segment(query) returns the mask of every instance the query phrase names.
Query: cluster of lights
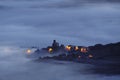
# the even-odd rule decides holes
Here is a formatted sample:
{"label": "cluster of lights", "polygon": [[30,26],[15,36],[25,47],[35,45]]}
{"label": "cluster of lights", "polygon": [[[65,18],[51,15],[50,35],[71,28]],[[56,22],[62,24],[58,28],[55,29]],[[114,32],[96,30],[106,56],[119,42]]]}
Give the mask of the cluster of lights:
{"label": "cluster of lights", "polygon": [[[83,53],[87,53],[88,51],[89,50],[85,47],[80,48],[77,46],[75,46],[74,50],[77,51],[79,51]],[[68,51],[72,51],[71,50],[72,47],[70,46],[66,46],[66,48],[64,48]],[[93,55],[89,54],[88,56],[89,58],[93,58]],[[81,57],[79,54],[78,58],[80,59]]]}
{"label": "cluster of lights", "polygon": [[[88,57],[89,58],[93,58],[93,55],[89,54]],[[82,57],[79,55],[78,58],[79,59]]]}
{"label": "cluster of lights", "polygon": [[[80,48],[77,46],[75,48],[76,51],[80,51],[79,50],[84,53],[88,52],[87,51],[87,49],[85,48],[78,49]],[[66,50],[69,51],[70,51],[72,47],[70,46],[66,46]],[[33,51],[29,49],[25,52],[28,54],[31,54],[32,52]],[[53,48],[48,48],[48,52],[51,53],[53,52]],[[88,58],[93,58],[93,56],[94,55],[90,54],[89,53]],[[82,57],[79,55],[78,58],[79,59]]]}
{"label": "cluster of lights", "polygon": [[[81,50],[79,51],[85,53],[87,52],[87,48],[80,48],[77,46],[75,46],[75,51]],[[66,46],[66,50],[69,51],[70,51],[72,47],[70,46]]]}

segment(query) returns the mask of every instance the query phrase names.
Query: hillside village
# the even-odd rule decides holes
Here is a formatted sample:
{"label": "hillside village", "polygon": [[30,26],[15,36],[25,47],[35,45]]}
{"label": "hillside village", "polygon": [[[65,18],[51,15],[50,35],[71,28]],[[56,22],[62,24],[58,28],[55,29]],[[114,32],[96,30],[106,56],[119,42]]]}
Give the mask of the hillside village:
{"label": "hillside village", "polygon": [[119,62],[120,56],[119,51],[120,53],[120,42],[116,43],[112,44],[114,43],[104,45],[100,44],[97,44],[93,46],[87,46],[89,47],[83,46],[68,45],[66,46],[62,44],[60,44],[55,40],[54,39],[52,45],[45,48],[39,49],[38,49],[33,53],[35,53],[41,54],[41,52],[45,52],[45,53],[53,55],[53,54],[60,53],[59,55],[53,56],[52,57],[46,56],[42,58],[40,56],[40,59],[49,59],[64,60],[70,61],[83,62],[88,62],[92,60],[108,60],[112,61]]}

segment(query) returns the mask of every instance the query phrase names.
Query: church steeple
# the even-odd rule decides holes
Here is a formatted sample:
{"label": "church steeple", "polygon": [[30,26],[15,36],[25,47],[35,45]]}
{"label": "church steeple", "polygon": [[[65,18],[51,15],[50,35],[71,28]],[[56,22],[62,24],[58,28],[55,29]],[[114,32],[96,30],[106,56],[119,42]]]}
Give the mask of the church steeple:
{"label": "church steeple", "polygon": [[57,42],[55,41],[57,40],[53,40],[52,46],[56,51],[59,47],[59,43]]}

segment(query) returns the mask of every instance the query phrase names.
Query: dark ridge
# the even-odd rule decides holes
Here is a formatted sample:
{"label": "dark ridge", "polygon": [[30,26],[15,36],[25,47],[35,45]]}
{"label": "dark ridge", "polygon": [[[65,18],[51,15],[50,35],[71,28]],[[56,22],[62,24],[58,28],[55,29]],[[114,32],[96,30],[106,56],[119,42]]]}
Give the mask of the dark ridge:
{"label": "dark ridge", "polygon": [[104,45],[100,44],[97,44],[93,46],[87,46],[89,47],[81,46],[67,45],[66,47],[62,44],[63,45],[59,45],[59,43],[54,40],[52,46],[48,46],[47,48],[43,48],[40,50],[38,49],[34,52],[40,54],[41,50],[45,52],[52,55],[53,54],[60,53],[60,54],[55,56],[49,57],[50,56],[42,57],[38,57],[40,58],[36,61],[45,60],[51,60],[51,59],[63,61],[70,61],[80,63],[91,64],[95,66],[92,69],[91,67],[91,71],[95,74],[112,75],[120,75],[120,42],[116,43],[112,43]]}
{"label": "dark ridge", "polygon": [[[52,50],[51,52],[50,50],[50,54],[54,54],[55,53],[60,52],[61,54],[57,56],[53,56],[52,58],[64,60],[65,59],[69,60],[73,60],[81,56],[82,59],[87,59],[85,60],[89,59],[88,56],[91,55],[93,56],[89,56],[92,58],[90,59],[101,60],[108,60],[114,62],[120,62],[120,42],[116,43],[112,43],[104,45],[100,44],[97,44],[93,46],[87,46],[89,47],[81,46],[77,46],[79,49],[77,50],[75,50],[76,46],[73,45],[67,45],[72,48],[68,51],[67,51],[65,46],[63,44],[59,46],[59,43],[54,40],[52,46],[48,46],[47,48],[42,48],[42,50],[47,51],[45,52],[49,51],[50,47]],[[39,52],[39,50],[36,50],[36,52]],[[83,51],[79,51],[82,49],[83,49]],[[66,54],[67,52],[67,56]]]}
{"label": "dark ridge", "polygon": [[115,59],[117,60],[117,57],[120,57],[120,42],[116,43],[112,43],[104,45],[100,44],[96,44],[95,46],[89,46],[90,51],[88,52],[91,53],[95,56],[96,59],[101,59],[99,58],[104,59],[109,59],[107,58],[112,59],[116,60]]}

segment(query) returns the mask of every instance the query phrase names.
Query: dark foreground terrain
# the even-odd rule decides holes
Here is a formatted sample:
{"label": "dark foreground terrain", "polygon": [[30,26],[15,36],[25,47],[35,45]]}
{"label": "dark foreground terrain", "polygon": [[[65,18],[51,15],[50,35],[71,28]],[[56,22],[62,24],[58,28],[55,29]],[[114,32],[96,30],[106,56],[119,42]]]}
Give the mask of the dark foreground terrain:
{"label": "dark foreground terrain", "polygon": [[63,53],[64,54],[59,54],[58,56],[54,56],[50,57],[49,56],[41,58],[41,57],[36,61],[45,60],[49,60],[51,59],[63,61],[71,61],[79,63],[91,64],[95,66],[91,68],[93,69],[90,69],[93,73],[98,74],[113,75],[120,75],[120,42],[117,43],[113,43],[105,45],[99,44],[93,45],[95,46],[91,46],[87,47],[89,48],[89,52],[88,50],[87,54],[92,54],[93,56],[89,58],[81,57],[79,57],[81,53],[73,54],[69,54],[67,55]]}

